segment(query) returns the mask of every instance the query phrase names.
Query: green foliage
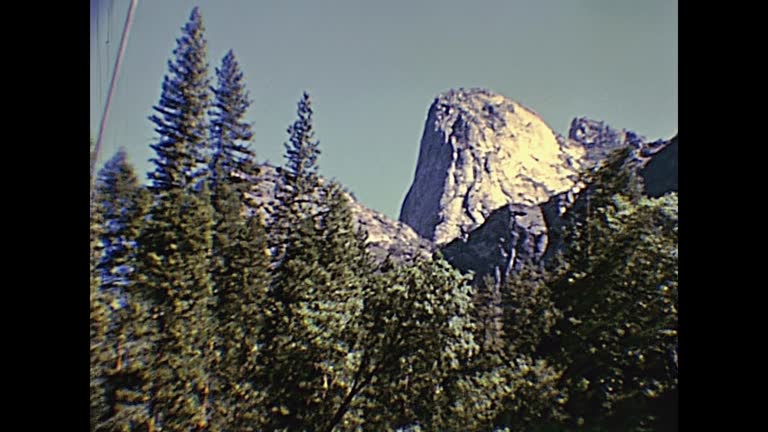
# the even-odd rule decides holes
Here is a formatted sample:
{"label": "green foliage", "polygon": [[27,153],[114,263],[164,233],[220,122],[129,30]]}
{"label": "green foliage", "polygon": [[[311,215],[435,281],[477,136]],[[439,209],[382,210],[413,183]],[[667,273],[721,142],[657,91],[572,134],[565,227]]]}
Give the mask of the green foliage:
{"label": "green foliage", "polygon": [[136,244],[143,218],[146,214],[150,203],[147,191],[139,186],[133,167],[127,163],[125,151],[121,149],[108,161],[100,172],[96,183],[94,200],[103,220],[103,233],[101,237],[104,254],[97,267],[101,273],[102,289],[106,291],[113,291],[116,296],[121,296],[121,287],[126,285],[132,271],[130,264],[134,258]]}
{"label": "green foliage", "polygon": [[[265,379],[269,413],[265,428],[295,430],[330,430],[344,418],[357,391],[354,376],[355,346],[358,341],[362,307],[362,290],[373,269],[365,244],[365,235],[355,230],[346,197],[338,185],[332,183],[322,187],[316,184],[312,194],[295,195],[302,187],[284,191],[285,200],[277,210],[277,226],[294,227],[289,232],[279,232],[282,252],[275,261],[272,284],[265,305],[266,324],[262,333],[264,347],[258,351],[264,369],[271,372]],[[295,177],[290,184],[297,185],[316,181],[310,178]],[[301,208],[309,209],[308,213],[299,213]],[[303,171],[306,177],[312,171]]]}
{"label": "green foliage", "polygon": [[99,370],[96,391],[103,396],[102,406],[93,411],[97,419],[92,427],[96,430],[107,430],[118,424],[129,422],[134,413],[131,408],[134,404],[128,394],[133,391],[138,379],[135,359],[142,343],[136,336],[142,332],[137,326],[142,320],[131,284],[136,258],[136,245],[149,203],[148,194],[139,185],[133,169],[127,162],[123,151],[119,151],[104,167],[99,173],[96,185],[94,199],[95,214],[100,222],[99,242],[101,253],[91,277],[98,277],[98,289],[92,316],[92,325],[99,329],[92,335],[92,344],[99,347],[90,363]]}
{"label": "green foliage", "polygon": [[352,413],[364,420],[366,427],[375,430],[390,430],[418,425],[436,430],[450,428],[452,414],[470,406],[455,397],[462,397],[455,383],[464,362],[479,350],[472,333],[471,310],[471,288],[467,283],[470,278],[462,276],[441,258],[394,268],[377,276],[366,288],[362,345],[365,349],[360,355],[360,396],[352,405]]}
{"label": "green foliage", "polygon": [[247,145],[253,136],[251,124],[245,121],[245,114],[251,103],[243,81],[243,74],[235,57],[233,51],[229,50],[222,60],[221,67],[216,69],[217,87],[213,89],[214,97],[213,108],[210,112],[211,118],[211,151],[212,155],[209,169],[211,174],[211,190],[216,192],[218,180],[224,175],[229,183],[254,174],[255,154]]}
{"label": "green foliage", "polygon": [[213,217],[211,274],[216,300],[213,307],[215,331],[213,376],[210,402],[213,407],[210,423],[211,430],[256,430],[263,398],[259,380],[260,372],[255,353],[258,348],[258,337],[264,322],[262,309],[270,278],[268,271],[267,239],[264,224],[257,216],[245,217],[244,195],[257,173],[254,152],[247,146],[252,137],[251,125],[243,119],[251,102],[242,81],[243,75],[231,49],[223,58],[221,67],[216,69],[217,87],[213,88],[214,100],[211,112],[210,175],[211,201],[214,212]]}
{"label": "green foliage", "polygon": [[529,430],[535,425],[545,421],[556,421],[563,418],[562,404],[567,400],[558,385],[561,372],[537,354],[538,344],[547,334],[554,323],[558,312],[555,308],[547,284],[547,273],[529,263],[500,283],[489,277],[485,278],[474,298],[475,308],[476,336],[481,342],[481,350],[468,365],[463,379],[473,385],[465,385],[466,391],[473,395],[468,399],[478,407],[485,407],[485,417],[469,416],[461,423],[473,426],[466,430],[490,430],[494,427],[504,427],[513,430]]}
{"label": "green foliage", "polygon": [[304,92],[298,104],[297,113],[298,119],[288,128],[289,142],[285,143],[286,155],[286,166],[283,171],[284,185],[289,197],[300,197],[312,194],[318,186],[317,169],[317,159],[320,153],[318,141],[314,140],[313,111],[309,94]]}
{"label": "green foliage", "polygon": [[155,165],[155,170],[148,174],[154,190],[166,190],[172,188],[186,188],[195,185],[197,179],[202,176],[209,163],[206,151],[208,140],[208,129],[206,115],[210,102],[207,56],[207,43],[204,37],[204,27],[199,9],[195,7],[192,11],[188,22],[182,29],[182,35],[177,41],[177,45],[173,52],[175,58],[168,63],[169,73],[164,78],[160,102],[152,108],[158,113],[150,117],[159,136],[158,141],[150,146],[157,153],[152,160]]}
{"label": "green foliage", "polygon": [[314,135],[312,120],[313,113],[308,93],[305,92],[298,104],[297,112],[298,118],[288,129],[289,143],[285,143],[286,153],[285,152],[286,166],[279,168],[280,182],[275,191],[275,200],[277,204],[270,229],[270,243],[275,261],[279,262],[290,242],[289,236],[296,234],[295,229],[308,229],[313,230],[317,223],[316,218],[322,210],[320,206],[320,181],[317,175],[317,157],[320,153],[317,141],[313,141]]}
{"label": "green foliage", "polygon": [[98,426],[108,415],[109,406],[106,398],[104,386],[106,371],[107,344],[108,344],[107,334],[109,323],[109,316],[108,301],[100,289],[101,280],[96,268],[102,254],[101,239],[103,219],[98,207],[91,205],[90,234],[90,331],[90,431],[96,431]]}
{"label": "green foliage", "polygon": [[151,413],[156,424],[166,430],[189,430],[207,425],[210,407],[209,400],[211,381],[211,369],[214,357],[213,334],[215,326],[212,316],[214,302],[209,259],[211,252],[213,214],[206,186],[201,193],[195,194],[176,189],[164,192],[157,196],[141,240],[142,245],[140,282],[152,300],[154,317],[159,327],[152,366]]}
{"label": "green foliage", "polygon": [[[317,170],[318,144],[314,137],[310,96],[304,92],[286,144],[286,166],[281,169],[270,224],[250,215],[243,196],[258,178],[247,143],[253,135],[243,117],[250,102],[234,55],[229,51],[218,70],[209,140],[204,113],[209,106],[202,19],[195,8],[176,48],[154,121],[159,135],[151,190],[140,187],[122,151],[99,174],[91,214],[90,347],[91,431],[204,431],[329,431],[389,430],[434,431],[661,430],[673,422],[677,393],[677,194],[646,199],[627,150],[616,152],[603,166],[583,176],[587,187],[568,214],[563,235],[567,248],[548,269],[529,263],[500,283],[488,278],[476,288],[440,257],[401,264],[374,264],[367,248],[367,235],[356,227],[346,192],[335,182],[320,181]],[[203,168],[211,173],[210,181],[197,181]]]}
{"label": "green foliage", "polygon": [[211,418],[211,423],[224,431],[230,428],[241,431],[255,430],[262,397],[259,379],[261,372],[257,363],[255,353],[258,348],[260,332],[264,322],[263,307],[270,279],[265,229],[262,221],[255,217],[244,217],[240,194],[228,182],[220,182],[217,186],[219,190],[215,204],[216,225],[213,232],[211,273],[217,299],[215,310],[218,328],[216,332],[216,356],[213,369],[216,379],[212,403],[215,407],[215,413]]}
{"label": "green foliage", "polygon": [[552,283],[556,305],[564,313],[554,329],[553,339],[546,344],[556,362],[565,369],[563,383],[571,395],[567,407],[574,420],[587,424],[627,430],[641,430],[645,427],[659,428],[668,419],[669,411],[660,404],[674,404],[677,387],[677,305],[678,301],[677,250],[678,235],[677,194],[673,193],[654,199],[641,196],[626,184],[637,184],[632,168],[620,162],[622,155],[618,154],[607,166],[596,173],[597,180],[588,191],[590,206],[585,208],[568,233],[568,248],[562,258],[558,276]]}

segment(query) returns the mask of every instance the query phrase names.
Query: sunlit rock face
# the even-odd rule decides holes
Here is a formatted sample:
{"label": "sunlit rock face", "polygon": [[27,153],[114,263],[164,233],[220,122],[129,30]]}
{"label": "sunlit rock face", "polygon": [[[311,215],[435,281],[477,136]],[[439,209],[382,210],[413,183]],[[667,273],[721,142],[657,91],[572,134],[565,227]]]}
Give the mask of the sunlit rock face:
{"label": "sunlit rock face", "polygon": [[483,224],[492,212],[508,204],[532,206],[545,202],[552,196],[568,190],[573,186],[585,152],[584,146],[572,140],[558,138],[537,114],[507,97],[482,89],[460,89],[446,92],[438,96],[430,108],[421,142],[415,177],[403,203],[399,219],[410,226],[421,236],[439,245],[444,245],[458,238],[465,238],[473,230]]}

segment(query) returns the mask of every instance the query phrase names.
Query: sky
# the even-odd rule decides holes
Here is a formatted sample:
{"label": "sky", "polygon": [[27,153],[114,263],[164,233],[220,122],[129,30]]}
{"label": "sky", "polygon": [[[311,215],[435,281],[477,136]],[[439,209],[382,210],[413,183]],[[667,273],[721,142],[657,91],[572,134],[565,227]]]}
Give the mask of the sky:
{"label": "sky", "polygon": [[[247,117],[255,130],[252,145],[259,161],[282,165],[288,126],[296,119],[296,105],[303,91],[309,91],[313,103],[316,134],[322,153],[318,161],[321,175],[339,180],[365,205],[397,220],[401,204],[414,177],[420,141],[429,107],[438,94],[450,89],[481,87],[503,94],[537,112],[554,131],[565,135],[574,116],[602,120],[613,127],[630,129],[652,140],[673,137],[678,129],[678,8],[676,0],[155,0],[138,1],[104,137],[99,167],[122,146],[142,180],[152,168],[150,144],[158,139],[148,118],[158,101],[169,58],[193,7],[198,6],[203,17],[211,75],[230,48],[240,63],[252,101]],[[96,140],[129,4],[128,0],[91,0],[90,39],[90,136]]]}

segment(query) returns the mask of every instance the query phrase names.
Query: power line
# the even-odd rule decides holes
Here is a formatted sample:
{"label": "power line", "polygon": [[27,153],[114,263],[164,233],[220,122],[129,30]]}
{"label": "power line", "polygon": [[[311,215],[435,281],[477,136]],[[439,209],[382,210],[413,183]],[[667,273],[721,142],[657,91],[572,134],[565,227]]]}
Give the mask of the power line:
{"label": "power line", "polygon": [[91,157],[90,169],[91,179],[90,191],[92,199],[93,193],[94,171],[98,157],[102,144],[105,128],[108,118],[110,108],[113,97],[115,91],[117,78],[121,63],[124,55],[136,5],[138,0],[132,0],[129,7],[122,35],[119,49],[112,75],[107,99],[102,117],[96,146]]}

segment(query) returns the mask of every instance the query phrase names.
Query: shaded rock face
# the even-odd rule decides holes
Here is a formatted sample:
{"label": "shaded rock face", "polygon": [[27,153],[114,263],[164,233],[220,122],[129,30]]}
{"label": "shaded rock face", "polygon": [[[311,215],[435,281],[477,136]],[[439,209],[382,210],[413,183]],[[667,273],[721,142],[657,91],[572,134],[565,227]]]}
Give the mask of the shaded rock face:
{"label": "shaded rock face", "polygon": [[645,166],[640,172],[643,178],[647,195],[653,197],[659,197],[669,192],[678,190],[678,138],[674,137],[668,144],[651,156]]}
{"label": "shaded rock face", "polygon": [[475,271],[475,283],[487,275],[491,275],[498,281],[504,280],[510,272],[518,270],[524,262],[541,260],[546,250],[548,241],[547,228],[541,207],[516,204],[510,204],[492,212],[481,226],[469,234],[466,239],[457,238],[443,247],[442,252],[447,261],[462,272]]}
{"label": "shaded rock face", "polygon": [[509,204],[535,206],[548,200],[551,196],[570,189],[574,184],[584,152],[583,146],[575,142],[559,138],[536,113],[501,95],[480,89],[464,90],[450,90],[439,96],[430,107],[421,143],[415,178],[405,198],[399,219],[413,228],[419,235],[439,245],[444,245],[458,238],[465,239],[470,232],[482,225],[493,211]]}
{"label": "shaded rock face", "polygon": [[[355,200],[353,196],[347,194],[351,211],[353,215],[355,226],[364,229],[368,234],[368,240],[369,248],[374,258],[381,262],[388,257],[397,262],[407,261],[418,258],[427,258],[432,256],[434,249],[432,244],[418,235],[412,228],[400,222],[395,221],[380,213],[367,208]],[[253,186],[248,196],[251,206],[256,209],[266,221],[270,219],[276,204],[274,200],[275,191],[280,181],[280,176],[277,168],[266,164],[261,164],[259,177],[253,182]]]}

